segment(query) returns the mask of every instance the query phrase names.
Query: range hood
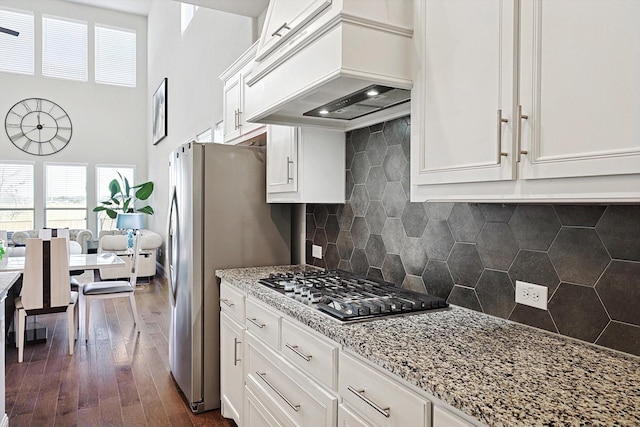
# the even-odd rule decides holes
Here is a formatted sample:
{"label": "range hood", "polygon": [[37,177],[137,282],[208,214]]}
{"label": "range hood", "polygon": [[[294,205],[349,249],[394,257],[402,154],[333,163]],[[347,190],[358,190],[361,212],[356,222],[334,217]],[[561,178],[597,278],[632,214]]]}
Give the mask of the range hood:
{"label": "range hood", "polygon": [[[412,85],[412,2],[393,0],[323,0],[326,7],[298,28],[291,28],[285,40],[278,40],[279,45],[258,53],[254,66],[246,80],[245,112],[248,121],[279,125],[324,127],[346,131],[408,114],[410,110],[410,92]],[[262,38],[273,36],[263,32]]]}

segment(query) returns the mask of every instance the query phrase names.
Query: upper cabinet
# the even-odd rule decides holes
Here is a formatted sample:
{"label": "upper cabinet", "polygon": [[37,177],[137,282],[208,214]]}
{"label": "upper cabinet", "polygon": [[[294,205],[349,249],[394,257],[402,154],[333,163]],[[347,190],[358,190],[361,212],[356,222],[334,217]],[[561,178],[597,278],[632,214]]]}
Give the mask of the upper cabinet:
{"label": "upper cabinet", "polygon": [[261,135],[265,133],[265,126],[261,124],[249,122],[247,121],[246,100],[247,92],[246,87],[246,81],[250,77],[253,70],[254,60],[258,42],[256,42],[219,77],[224,83],[223,93],[224,143],[236,144],[241,142],[245,142]]}
{"label": "upper cabinet", "polygon": [[415,2],[415,43],[417,53],[412,104],[411,200],[576,201],[619,202],[640,200],[640,110],[640,44],[629,41],[640,39],[640,2],[599,0],[588,1],[502,0],[458,2],[432,0]]}

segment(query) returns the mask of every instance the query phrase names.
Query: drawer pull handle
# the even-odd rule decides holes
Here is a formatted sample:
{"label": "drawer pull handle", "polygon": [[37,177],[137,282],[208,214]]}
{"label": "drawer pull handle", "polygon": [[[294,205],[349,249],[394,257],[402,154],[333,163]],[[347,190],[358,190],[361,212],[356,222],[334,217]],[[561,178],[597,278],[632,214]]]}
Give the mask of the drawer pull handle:
{"label": "drawer pull handle", "polygon": [[267,325],[259,323],[256,318],[247,318],[247,320],[259,328],[263,328]]}
{"label": "drawer pull handle", "polygon": [[233,307],[234,305],[234,303],[227,299],[221,299],[220,301],[222,302],[229,307]]}
{"label": "drawer pull handle", "polygon": [[521,161],[521,154],[527,155],[528,151],[522,149],[522,126],[521,119],[527,120],[530,116],[522,114],[522,106],[518,104],[518,114],[519,118],[518,122],[517,145],[517,162]]}
{"label": "drawer pull handle", "polygon": [[242,343],[241,342],[240,340],[239,342],[237,338],[234,338],[234,357],[233,355],[234,361],[234,366],[238,365],[237,364],[237,362],[241,361],[241,359],[238,359],[237,356],[237,345]]}
{"label": "drawer pull handle", "polygon": [[306,355],[300,351],[298,350],[298,346],[296,345],[291,345],[287,343],[286,346],[288,348],[303,359],[308,362],[311,360],[312,356],[310,355]]}
{"label": "drawer pull handle", "polygon": [[503,152],[501,148],[502,144],[502,123],[508,123],[508,119],[502,117],[502,109],[498,109],[497,132],[497,145],[498,149],[497,158],[497,165],[501,164],[502,159],[500,158],[508,156],[508,152]]}
{"label": "drawer pull handle", "polygon": [[261,373],[257,371],[256,372],[256,373],[272,390],[290,406],[294,411],[298,412],[300,407],[300,405],[295,405],[290,402],[275,386],[268,381],[266,377],[266,373]]}
{"label": "drawer pull handle", "polygon": [[277,36],[280,37],[283,35],[279,32],[284,29],[289,30],[290,30],[290,28],[287,23],[286,21],[285,23],[280,26],[274,33],[272,33],[271,37]]}
{"label": "drawer pull handle", "polygon": [[390,408],[383,408],[378,405],[372,401],[364,395],[365,391],[363,390],[357,390],[351,386],[347,386],[348,390],[353,393],[378,412],[387,418],[391,417],[389,412]]}

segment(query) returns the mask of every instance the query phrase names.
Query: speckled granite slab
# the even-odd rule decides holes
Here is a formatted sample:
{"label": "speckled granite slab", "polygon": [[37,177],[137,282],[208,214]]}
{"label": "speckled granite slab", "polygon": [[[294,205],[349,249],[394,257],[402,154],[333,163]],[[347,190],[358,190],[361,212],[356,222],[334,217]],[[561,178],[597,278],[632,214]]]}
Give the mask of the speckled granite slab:
{"label": "speckled granite slab", "polygon": [[640,358],[629,356],[585,343],[578,342],[474,311],[454,306],[447,310],[345,325],[257,283],[258,279],[267,277],[269,273],[313,269],[300,266],[281,266],[220,270],[216,274],[242,290],[323,334],[430,394],[490,426],[640,426]]}

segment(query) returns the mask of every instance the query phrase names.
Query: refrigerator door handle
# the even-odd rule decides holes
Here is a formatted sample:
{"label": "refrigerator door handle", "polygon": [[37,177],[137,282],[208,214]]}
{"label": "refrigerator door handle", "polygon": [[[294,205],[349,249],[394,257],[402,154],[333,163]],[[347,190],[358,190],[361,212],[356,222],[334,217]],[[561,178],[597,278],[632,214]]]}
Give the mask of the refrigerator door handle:
{"label": "refrigerator door handle", "polygon": [[[174,308],[176,304],[177,283],[175,279],[177,276],[179,263],[174,261],[174,254],[180,254],[179,246],[180,242],[179,229],[179,218],[177,200],[177,191],[175,185],[173,188],[171,200],[168,217],[168,230],[167,234],[168,238],[167,251],[168,264],[169,264],[168,280],[170,289],[171,303]],[[174,249],[174,243],[176,247]]]}

